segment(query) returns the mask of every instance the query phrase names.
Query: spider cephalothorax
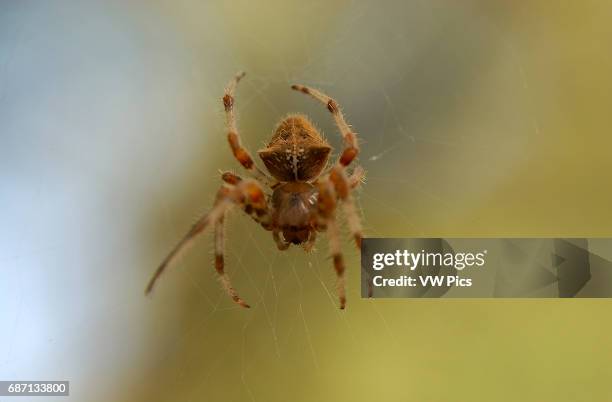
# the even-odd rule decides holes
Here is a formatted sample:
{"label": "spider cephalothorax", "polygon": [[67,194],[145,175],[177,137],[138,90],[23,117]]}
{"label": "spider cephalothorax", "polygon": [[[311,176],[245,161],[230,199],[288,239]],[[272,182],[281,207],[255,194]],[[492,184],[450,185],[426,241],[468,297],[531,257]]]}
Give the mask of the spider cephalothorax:
{"label": "spider cephalothorax", "polygon": [[[278,248],[285,251],[291,244],[301,245],[307,252],[312,249],[318,231],[327,231],[335,269],[338,277],[338,290],[341,308],[345,307],[344,273],[345,269],[340,247],[338,226],[335,215],[337,201],[342,201],[350,228],[358,248],[361,243],[361,226],[350,191],[359,185],[364,176],[363,169],[357,168],[348,176],[345,169],[355,158],[359,151],[355,134],[351,131],[335,101],[319,91],[300,85],[293,85],[292,89],[308,94],[323,103],[333,116],[345,142],[345,147],[337,162],[329,169],[325,171],[332,148],[305,115],[290,115],[280,122],[267,147],[257,151],[272,178],[256,166],[250,154],[241,144],[235,121],[233,91],[245,73],[239,73],[230,83],[223,98],[229,145],[235,157],[251,174],[253,178],[244,178],[229,172],[223,172],[222,179],[225,183],[218,192],[214,208],[196,223],[160,265],[147,286],[146,293],[150,292],[159,276],[199,234],[212,224],[215,228],[215,266],[225,289],[235,302],[244,307],[249,307],[237,294],[224,271],[224,248],[223,225],[225,213],[232,206],[238,206],[266,230],[271,231]],[[271,194],[264,189],[271,189]]]}

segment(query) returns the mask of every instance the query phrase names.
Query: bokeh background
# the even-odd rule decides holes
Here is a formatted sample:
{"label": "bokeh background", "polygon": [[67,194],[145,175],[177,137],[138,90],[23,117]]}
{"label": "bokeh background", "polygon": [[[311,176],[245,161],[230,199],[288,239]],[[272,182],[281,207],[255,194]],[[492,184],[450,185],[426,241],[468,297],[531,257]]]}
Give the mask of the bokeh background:
{"label": "bokeh background", "polygon": [[346,235],[343,244],[349,267],[348,309],[338,311],[333,274],[324,236],[311,256],[295,248],[279,254],[270,236],[236,211],[228,218],[227,268],[237,288],[253,308],[237,309],[219,288],[212,264],[212,238],[206,234],[177,267],[165,274],[152,298],[142,294],[151,273],[192,222],[210,207],[219,181],[218,169],[240,169],[226,145],[220,96],[228,79],[239,69],[249,72],[236,94],[243,142],[253,151],[263,145],[277,121],[289,112],[305,112],[313,118],[337,150],[341,143],[326,109],[288,88],[294,82],[316,86],[336,97],[363,142],[360,160],[369,176],[358,196],[367,236],[611,236],[610,147],[612,2],[590,0],[582,2],[455,0],[384,2],[348,1],[53,1],[0,1],[0,380],[71,380],[71,401],[449,401],[610,401],[612,302],[603,300],[363,300],[359,296],[359,256]]}

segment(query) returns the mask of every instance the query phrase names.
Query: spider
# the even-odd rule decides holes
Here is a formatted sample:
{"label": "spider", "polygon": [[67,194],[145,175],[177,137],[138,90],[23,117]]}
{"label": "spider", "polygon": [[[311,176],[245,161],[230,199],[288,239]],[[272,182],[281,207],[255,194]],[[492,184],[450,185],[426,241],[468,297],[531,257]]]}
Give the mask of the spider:
{"label": "spider", "polygon": [[230,172],[221,172],[222,185],[218,191],[212,209],[195,223],[159,266],[146,287],[145,294],[149,294],[160,276],[204,230],[213,225],[215,237],[215,267],[223,287],[232,300],[243,307],[249,307],[234,288],[224,270],[224,219],[229,207],[237,206],[265,229],[272,232],[272,236],[279,250],[286,250],[292,244],[301,245],[306,252],[312,251],[318,232],[327,231],[334,266],[337,277],[337,290],[340,308],[344,309],[346,304],[345,281],[345,267],[341,251],[339,230],[335,213],[339,200],[343,206],[349,227],[356,245],[360,249],[362,234],[361,225],[351,193],[362,181],[365,175],[363,169],[357,166],[350,175],[346,169],[357,156],[359,151],[356,135],[349,127],[336,101],[317,90],[301,85],[291,85],[292,89],[309,95],[324,105],[332,115],[346,145],[332,168],[326,169],[332,149],[306,116],[298,114],[290,114],[278,124],[267,147],[259,150],[258,154],[270,175],[256,166],[250,154],[241,144],[234,111],[234,90],[246,73],[240,72],[228,84],[222,99],[225,112],[227,137],[233,155],[250,174],[251,178],[244,178]]}

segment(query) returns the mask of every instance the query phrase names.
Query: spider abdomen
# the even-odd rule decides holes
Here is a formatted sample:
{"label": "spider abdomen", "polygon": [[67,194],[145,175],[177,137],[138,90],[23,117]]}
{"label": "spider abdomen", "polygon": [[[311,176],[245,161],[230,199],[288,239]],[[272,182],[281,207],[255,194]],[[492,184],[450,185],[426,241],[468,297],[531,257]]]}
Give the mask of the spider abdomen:
{"label": "spider abdomen", "polygon": [[296,181],[308,181],[318,176],[327,163],[331,148],[305,115],[290,115],[279,123],[267,147],[257,152],[268,170],[277,180],[285,182]]}

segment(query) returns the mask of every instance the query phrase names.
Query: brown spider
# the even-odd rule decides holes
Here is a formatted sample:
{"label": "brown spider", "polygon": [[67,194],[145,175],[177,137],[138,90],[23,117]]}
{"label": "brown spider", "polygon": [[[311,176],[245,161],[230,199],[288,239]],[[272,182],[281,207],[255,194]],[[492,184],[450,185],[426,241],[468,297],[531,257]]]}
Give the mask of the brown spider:
{"label": "brown spider", "polygon": [[[335,215],[337,200],[342,201],[349,227],[358,248],[361,244],[361,225],[350,191],[358,186],[364,178],[364,170],[357,167],[349,177],[345,169],[359,153],[356,137],[345,120],[336,101],[321,92],[302,85],[291,85],[293,89],[309,95],[323,103],[332,114],[345,143],[345,147],[337,162],[322,175],[332,149],[305,115],[290,115],[281,121],[276,129],[268,146],[257,152],[273,179],[257,167],[248,151],[242,147],[236,124],[233,94],[237,84],[245,74],[240,73],[227,85],[223,99],[229,145],[235,157],[255,179],[244,179],[230,172],[222,172],[223,184],[219,190],[213,208],[197,221],[156,270],[144,293],[150,293],[162,272],[210,225],[214,225],[215,237],[215,267],[224,288],[232,299],[242,307],[249,307],[232,286],[224,270],[224,235],[223,227],[225,214],[231,206],[238,206],[266,230],[271,231],[279,250],[286,250],[290,244],[302,245],[305,251],[310,251],[315,243],[317,232],[327,230],[336,274],[340,308],[344,309],[346,301],[343,257],[341,253],[339,231]],[[264,186],[272,190],[271,196],[264,191]]]}

